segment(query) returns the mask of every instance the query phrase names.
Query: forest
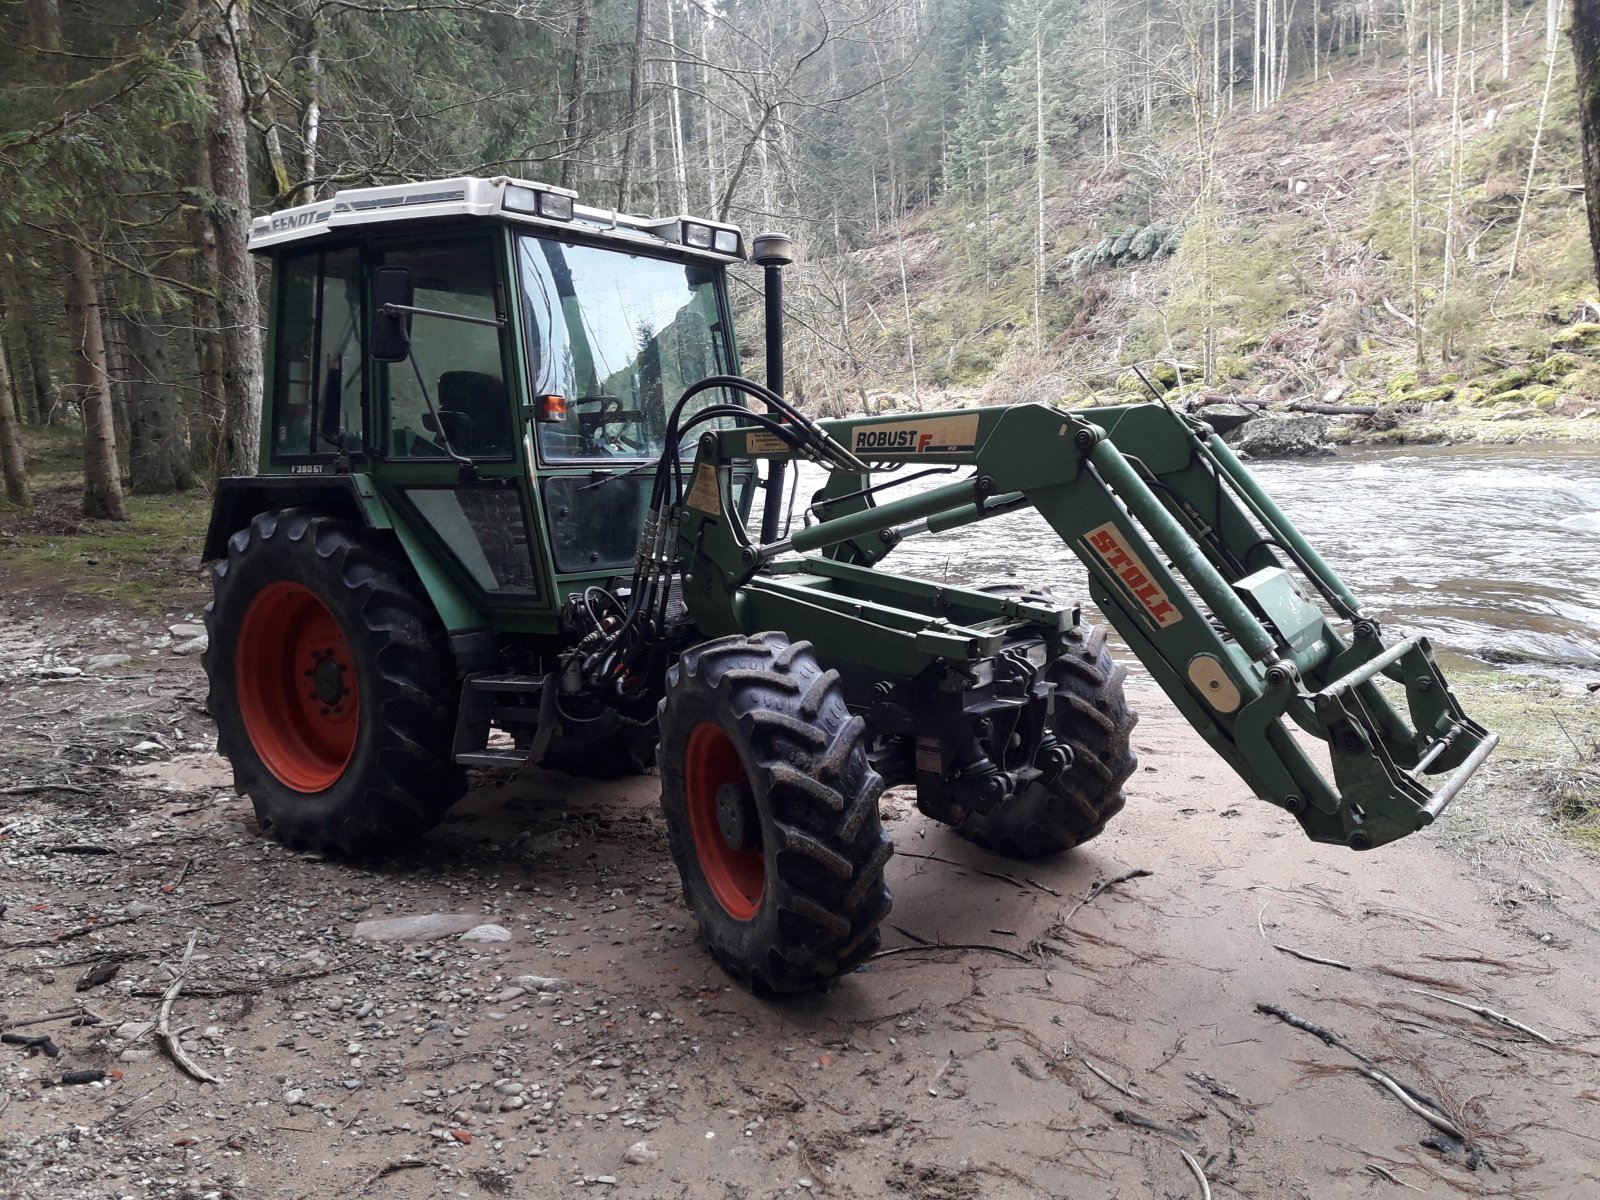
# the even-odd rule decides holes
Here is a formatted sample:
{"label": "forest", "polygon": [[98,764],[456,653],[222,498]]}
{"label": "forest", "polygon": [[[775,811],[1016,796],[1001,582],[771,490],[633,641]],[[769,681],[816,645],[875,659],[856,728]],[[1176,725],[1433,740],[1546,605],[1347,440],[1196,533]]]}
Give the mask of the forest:
{"label": "forest", "polygon": [[[1584,211],[1578,70],[1587,6],[1553,0],[664,0],[7,0],[0,12],[0,415],[8,502],[30,502],[28,454],[81,456],[82,514],[124,519],[130,496],[180,492],[254,470],[258,459],[263,278],[244,245],[249,218],[359,185],[465,174],[521,176],[576,188],[584,202],[644,213],[692,212],[792,234],[799,254],[790,282],[794,397],[827,413],[932,394],[1082,403],[1126,385],[1128,365],[1145,363],[1167,381],[1282,400],[1334,390],[1364,400],[1440,399],[1468,380],[1539,371],[1554,351],[1584,349],[1583,321],[1600,318]],[[1546,370],[1532,403],[1597,392],[1592,366],[1569,358]],[[754,271],[740,294],[754,307]]]}

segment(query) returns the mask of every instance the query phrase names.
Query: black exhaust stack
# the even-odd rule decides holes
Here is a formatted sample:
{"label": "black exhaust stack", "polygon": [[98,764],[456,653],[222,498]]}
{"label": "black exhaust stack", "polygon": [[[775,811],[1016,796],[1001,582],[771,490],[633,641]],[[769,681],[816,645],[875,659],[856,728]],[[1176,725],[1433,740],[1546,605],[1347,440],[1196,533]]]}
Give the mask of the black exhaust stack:
{"label": "black exhaust stack", "polygon": [[[764,299],[766,355],[766,386],[781,397],[784,393],[783,300],[783,268],[794,260],[792,240],[782,233],[762,233],[753,240],[752,260],[764,268]],[[764,545],[777,541],[788,463],[783,459],[770,460],[761,525],[760,540]]]}

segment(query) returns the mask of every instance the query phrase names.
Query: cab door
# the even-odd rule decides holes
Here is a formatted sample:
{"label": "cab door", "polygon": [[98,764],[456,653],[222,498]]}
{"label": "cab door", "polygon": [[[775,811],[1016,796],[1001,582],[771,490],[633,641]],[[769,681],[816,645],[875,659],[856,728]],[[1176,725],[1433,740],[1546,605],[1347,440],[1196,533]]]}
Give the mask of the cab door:
{"label": "cab door", "polygon": [[418,308],[501,323],[497,326],[416,314],[411,321],[411,359],[378,367],[383,490],[394,497],[419,529],[444,550],[461,578],[479,593],[486,606],[549,607],[538,549],[529,535],[520,411],[509,352],[509,315],[501,281],[501,243],[491,230],[452,238],[431,234],[426,241],[387,241],[376,246],[372,265],[410,268]]}

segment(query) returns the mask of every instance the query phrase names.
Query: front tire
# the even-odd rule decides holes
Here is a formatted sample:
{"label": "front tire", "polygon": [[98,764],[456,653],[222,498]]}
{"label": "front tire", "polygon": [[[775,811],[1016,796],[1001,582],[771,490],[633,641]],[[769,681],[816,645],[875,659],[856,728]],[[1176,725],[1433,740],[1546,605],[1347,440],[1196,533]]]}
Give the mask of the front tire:
{"label": "front tire", "polygon": [[1034,858],[1065,851],[1097,837],[1126,803],[1122,787],[1138,765],[1129,739],[1139,717],[1126,703],[1123,684],[1127,669],[1113,662],[1106,645],[1107,633],[1105,626],[1078,624],[1065,632],[1066,648],[1048,668],[1050,681],[1056,684],[1050,730],[1071,752],[1071,763],[1050,783],[1034,779],[987,813],[971,813],[953,828],[962,836],[1001,855],[1017,858]]}
{"label": "front tire", "polygon": [[292,848],[361,857],[403,845],[434,825],[465,789],[465,775],[452,761],[453,708],[439,698],[454,696],[455,675],[445,636],[409,568],[389,555],[369,530],[301,508],[260,514],[230,539],[227,558],[213,568],[213,600],[205,609],[209,643],[203,661],[210,685],[208,707],[217,725],[219,750],[233,765],[236,789],[250,797],[262,828]]}
{"label": "front tire", "polygon": [[802,992],[818,988],[857,965],[875,950],[891,901],[883,873],[893,848],[882,830],[878,804],[884,782],[866,761],[863,719],[848,712],[836,671],[821,669],[808,642],[789,643],[781,633],[727,637],[689,649],[669,672],[666,696],[660,707],[662,800],[672,854],[683,882],[684,894],[712,954],[728,972],[757,994]]}

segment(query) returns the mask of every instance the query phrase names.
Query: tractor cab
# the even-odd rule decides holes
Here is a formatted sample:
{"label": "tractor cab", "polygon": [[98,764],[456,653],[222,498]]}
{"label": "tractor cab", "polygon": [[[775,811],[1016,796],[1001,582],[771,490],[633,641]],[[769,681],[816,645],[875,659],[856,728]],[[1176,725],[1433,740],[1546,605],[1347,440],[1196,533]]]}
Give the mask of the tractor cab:
{"label": "tractor cab", "polygon": [[[262,476],[354,477],[374,490],[408,537],[424,543],[442,569],[423,578],[437,605],[493,612],[531,631],[555,632],[564,597],[632,566],[651,486],[643,467],[663,455],[669,410],[686,389],[709,376],[736,374],[737,357],[725,272],[745,256],[741,231],[723,223],[678,217],[651,220],[580,206],[566,190],[514,179],[462,179],[342,191],[332,199],[259,218],[252,227],[251,249],[271,260],[271,298],[261,463]],[[688,411],[741,400],[713,388],[691,402]],[[740,472],[744,493],[754,472]]]}

